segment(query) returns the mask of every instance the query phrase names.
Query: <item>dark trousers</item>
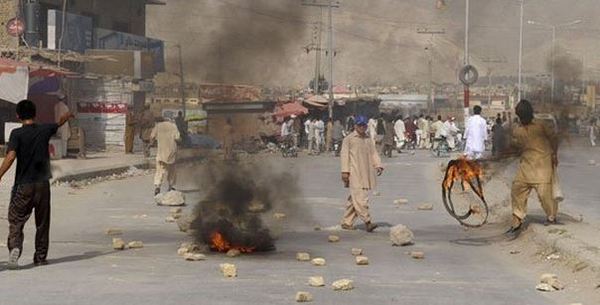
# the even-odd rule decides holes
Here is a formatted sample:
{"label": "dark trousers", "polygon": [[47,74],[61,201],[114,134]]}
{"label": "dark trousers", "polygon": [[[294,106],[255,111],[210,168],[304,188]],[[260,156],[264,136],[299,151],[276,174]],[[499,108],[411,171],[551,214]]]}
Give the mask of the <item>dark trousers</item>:
{"label": "dark trousers", "polygon": [[24,238],[23,229],[33,210],[34,212],[36,228],[34,262],[42,261],[46,259],[48,251],[49,241],[50,215],[50,186],[48,181],[36,183],[15,185],[12,191],[8,214],[9,228],[8,245],[9,251],[15,248],[22,250],[23,242]]}

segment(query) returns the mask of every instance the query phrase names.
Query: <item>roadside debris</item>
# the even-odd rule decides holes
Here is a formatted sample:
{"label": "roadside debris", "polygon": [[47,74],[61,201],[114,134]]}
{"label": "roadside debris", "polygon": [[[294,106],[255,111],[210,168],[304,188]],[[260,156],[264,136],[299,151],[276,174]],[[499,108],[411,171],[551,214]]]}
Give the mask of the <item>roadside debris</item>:
{"label": "roadside debris", "polygon": [[184,194],[178,191],[170,191],[166,193],[161,193],[155,196],[155,201],[157,205],[162,206],[184,206],[185,204],[185,199]]}
{"label": "roadside debris", "polygon": [[355,259],[357,265],[368,265],[369,263],[368,257],[364,256],[356,256]]}
{"label": "roadside debris", "polygon": [[311,263],[315,266],[325,266],[326,264],[326,260],[323,258],[315,258],[311,260]]}
{"label": "roadside debris", "polygon": [[310,292],[306,292],[300,291],[302,292],[297,292],[296,297],[296,302],[312,302],[313,298],[312,294],[308,293]]}
{"label": "roadside debris", "polygon": [[363,254],[363,250],[359,248],[353,248],[352,247],[351,252],[353,256],[358,256]]}
{"label": "roadside debris", "polygon": [[112,241],[112,245],[113,249],[118,250],[124,250],[126,245],[122,238],[113,238]]}
{"label": "roadside debris", "polygon": [[563,284],[559,282],[557,275],[553,274],[547,273],[546,274],[542,274],[540,277],[540,282],[536,287],[537,290],[542,291],[550,292],[551,291],[561,290],[565,287]]}
{"label": "roadside debris", "polygon": [[108,175],[104,176],[99,176],[92,178],[80,180],[76,180],[65,182],[61,182],[57,181],[52,184],[54,185],[61,186],[66,185],[78,189],[95,184],[106,181],[121,180],[133,177],[140,176],[148,175],[152,174],[152,170],[143,170],[132,166],[127,171],[117,174]]}
{"label": "roadside debris", "polygon": [[222,273],[225,277],[229,277],[229,278],[233,277],[237,277],[237,269],[235,265],[227,263],[223,263],[225,264],[220,264],[220,269]]}
{"label": "roadside debris", "polygon": [[141,241],[132,241],[128,243],[128,247],[131,249],[136,249],[143,248],[143,242]]}
{"label": "roadside debris", "polygon": [[183,256],[185,260],[190,261],[201,261],[206,260],[206,256],[204,254],[200,253],[185,253]]}
{"label": "roadside debris", "polygon": [[273,217],[278,220],[282,220],[282,219],[286,218],[286,214],[282,213],[275,213],[274,212]]}
{"label": "roadside debris", "polygon": [[390,240],[392,241],[392,245],[395,246],[404,246],[413,244],[413,240],[414,236],[413,232],[409,230],[406,226],[400,224],[395,226],[390,229]]}
{"label": "roadside debris", "polygon": [[231,249],[227,251],[226,255],[229,257],[236,257],[241,255],[241,252],[237,249]]}
{"label": "roadside debris", "polygon": [[328,237],[328,241],[331,243],[339,242],[340,241],[340,237],[336,235],[329,235]]}
{"label": "roadside debris", "polygon": [[354,288],[353,285],[353,281],[348,279],[341,279],[333,282],[332,285],[333,290],[338,291],[346,291],[351,290]]}
{"label": "roadside debris", "polygon": [[175,223],[176,221],[176,219],[172,216],[168,216],[165,218],[165,222],[170,223]]}
{"label": "roadside debris", "polygon": [[309,281],[308,282],[309,286],[316,287],[321,287],[325,286],[324,278],[321,276],[312,276],[314,277],[309,277]]}
{"label": "roadside debris", "polygon": [[122,235],[123,233],[121,229],[115,228],[109,228],[104,232],[109,236],[113,236]]}
{"label": "roadside debris", "polygon": [[301,252],[296,254],[296,259],[299,261],[310,261],[310,254],[305,252]]}
{"label": "roadside debris", "polygon": [[408,204],[408,199],[402,198],[400,199],[394,200],[394,202],[393,203],[397,205],[401,205]]}
{"label": "roadside debris", "polygon": [[411,253],[410,251],[410,256],[414,259],[424,259],[425,257],[425,253],[421,251],[412,251]]}
{"label": "roadside debris", "polygon": [[429,210],[433,210],[433,205],[429,203],[424,203],[418,206],[418,210],[429,211]]}

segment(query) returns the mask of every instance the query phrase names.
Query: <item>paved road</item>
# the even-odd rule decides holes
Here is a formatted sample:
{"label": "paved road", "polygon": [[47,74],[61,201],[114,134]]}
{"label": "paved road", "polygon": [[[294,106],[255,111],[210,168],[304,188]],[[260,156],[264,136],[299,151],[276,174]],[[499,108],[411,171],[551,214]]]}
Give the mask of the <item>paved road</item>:
{"label": "paved road", "polygon": [[[507,250],[502,245],[468,242],[479,236],[489,236],[499,233],[491,229],[484,231],[465,231],[446,215],[439,203],[435,167],[437,162],[424,152],[414,156],[407,154],[387,161],[387,170],[380,183],[381,196],[373,198],[372,212],[375,220],[385,226],[372,235],[359,231],[334,233],[341,236],[341,242],[333,244],[327,242],[328,230],[313,231],[315,224],[327,229],[337,224],[342,213],[345,190],[340,186],[337,160],[326,156],[312,158],[304,157],[292,162],[270,158],[298,174],[305,204],[301,210],[308,211],[309,216],[293,227],[288,226],[277,239],[277,251],[234,258],[211,254],[205,262],[186,262],[176,255],[178,244],[190,238],[164,219],[169,209],[155,206],[152,201],[151,176],[141,176],[122,181],[108,181],[80,189],[54,187],[50,266],[31,268],[33,222],[28,227],[22,264],[26,265],[23,270],[15,271],[0,270],[0,304],[55,304],[59,305],[82,304],[293,304],[296,291],[310,291],[315,297],[314,304],[441,304],[533,305],[566,304],[577,301],[577,292],[544,294],[534,290],[539,275],[523,262],[507,259]],[[416,236],[416,245],[407,248],[391,247],[385,224],[403,223],[412,228]],[[108,227],[123,227],[125,240],[142,240],[146,246],[142,249],[117,252],[111,250],[110,239],[103,232]],[[356,288],[348,292],[335,292],[328,288],[311,288],[306,284],[308,276],[323,275],[328,283],[341,278],[354,279]],[[327,259],[327,267],[317,267],[295,261],[295,252],[304,251]],[[237,279],[223,279],[217,265],[224,262],[236,263],[240,271]],[[352,247],[362,247],[370,260],[370,266],[356,266],[350,253]],[[410,250],[423,250],[427,258],[421,261],[413,260],[404,253]],[[434,211],[416,211],[419,202],[435,203]],[[196,172],[196,168],[187,168],[184,179],[188,187]],[[409,198],[410,204],[399,208],[391,202],[400,197]],[[0,225],[0,236],[6,236],[6,219]],[[6,194],[1,194],[0,202],[7,203]]]}

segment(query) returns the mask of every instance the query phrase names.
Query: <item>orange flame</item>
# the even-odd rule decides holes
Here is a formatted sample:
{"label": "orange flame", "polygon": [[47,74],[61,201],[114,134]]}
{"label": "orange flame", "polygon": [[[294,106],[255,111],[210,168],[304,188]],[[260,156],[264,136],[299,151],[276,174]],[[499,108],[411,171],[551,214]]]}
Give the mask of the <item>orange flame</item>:
{"label": "orange flame", "polygon": [[242,253],[250,253],[254,251],[255,247],[232,246],[230,242],[225,239],[225,238],[220,232],[216,231],[211,234],[211,249],[213,249],[219,252],[226,252],[232,249],[236,249]]}
{"label": "orange flame", "polygon": [[464,158],[460,158],[456,160],[456,163],[448,167],[447,171],[447,175],[444,181],[444,187],[448,189],[451,185],[453,181],[457,181],[459,180],[466,181],[470,181],[476,178],[481,178],[483,175],[483,169],[480,164],[475,161],[468,160]]}

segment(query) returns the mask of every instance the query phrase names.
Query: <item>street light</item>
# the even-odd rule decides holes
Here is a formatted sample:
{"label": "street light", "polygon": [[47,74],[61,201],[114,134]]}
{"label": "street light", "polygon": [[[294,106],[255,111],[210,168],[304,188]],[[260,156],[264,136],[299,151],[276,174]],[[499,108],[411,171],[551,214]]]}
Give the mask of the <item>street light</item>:
{"label": "street light", "polygon": [[547,28],[552,30],[552,39],[551,60],[551,101],[554,102],[555,90],[555,64],[556,42],[556,32],[558,28],[568,27],[582,23],[583,21],[578,19],[567,23],[557,24],[553,25],[534,21],[530,20],[527,23],[531,25],[535,25]]}

